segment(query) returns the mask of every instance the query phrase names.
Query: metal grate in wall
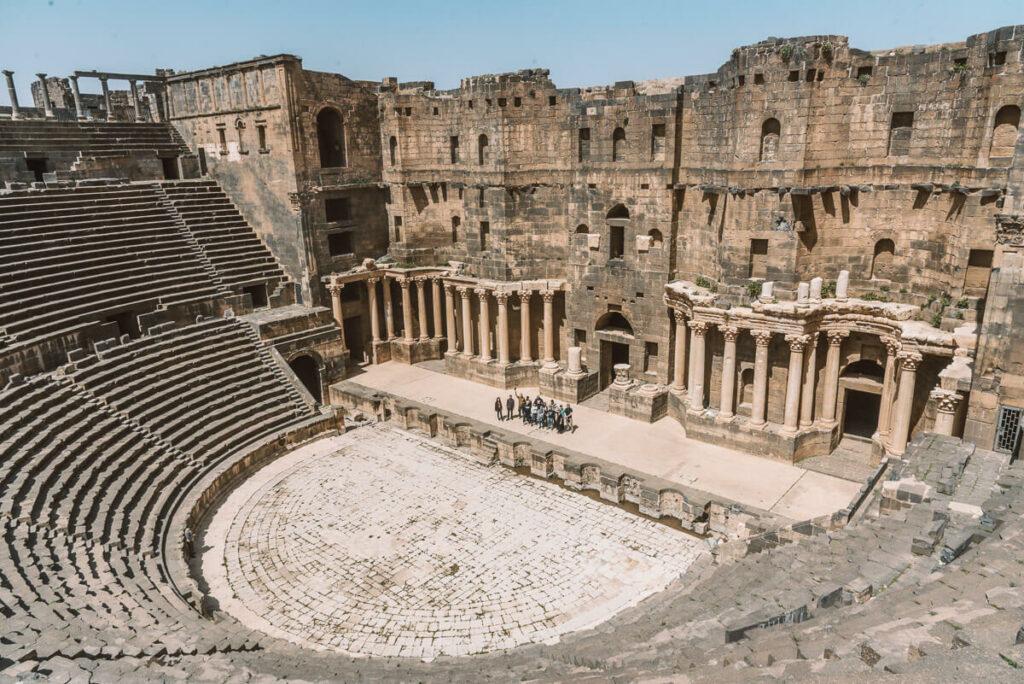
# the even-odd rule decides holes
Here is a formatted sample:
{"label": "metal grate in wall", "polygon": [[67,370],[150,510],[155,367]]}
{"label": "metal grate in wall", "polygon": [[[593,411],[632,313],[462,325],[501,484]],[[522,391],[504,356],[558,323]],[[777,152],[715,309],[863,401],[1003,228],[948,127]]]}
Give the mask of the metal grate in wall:
{"label": "metal grate in wall", "polygon": [[994,449],[999,452],[1006,453],[1010,453],[1014,448],[1021,422],[1021,418],[1024,409],[1015,407],[1001,406],[998,416],[996,428],[996,435]]}

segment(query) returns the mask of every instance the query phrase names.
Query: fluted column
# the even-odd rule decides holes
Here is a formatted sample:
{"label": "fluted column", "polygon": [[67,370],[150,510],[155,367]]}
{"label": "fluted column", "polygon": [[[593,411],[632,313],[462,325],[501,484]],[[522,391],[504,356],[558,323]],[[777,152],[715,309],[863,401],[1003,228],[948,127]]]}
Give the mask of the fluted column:
{"label": "fluted column", "polygon": [[805,357],[800,416],[799,422],[800,428],[809,427],[813,424],[816,377],[816,361],[818,333],[811,333]]}
{"label": "fluted column", "polygon": [[498,338],[497,342],[498,350],[498,360],[500,365],[508,365],[510,361],[509,344],[509,330],[508,309],[507,305],[509,294],[508,292],[495,292],[495,298],[497,302],[498,310]]}
{"label": "fluted column", "polygon": [[422,342],[429,340],[428,320],[426,301],[426,291],[427,283],[425,278],[421,277],[415,280],[417,287],[417,302],[419,330],[419,338]]}
{"label": "fluted column", "polygon": [[457,353],[457,334],[455,316],[454,287],[449,284],[444,284],[445,298],[446,331],[447,337],[447,353]]}
{"label": "fluted column", "polygon": [[343,349],[347,348],[344,329],[344,321],[341,294],[345,284],[334,282],[327,285],[327,289],[331,297],[333,317],[340,331],[340,341]]}
{"label": "fluted column", "polygon": [[553,301],[555,296],[555,292],[550,290],[546,290],[541,293],[543,301],[544,348],[544,366],[550,368],[557,366],[554,356],[554,324]]}
{"label": "fluted column", "polygon": [[42,93],[41,94],[46,118],[54,118],[54,112],[49,92],[47,86],[45,72],[36,74],[40,84]]}
{"label": "fluted column", "polygon": [[9,97],[11,104],[11,119],[16,120],[20,119],[20,111],[16,88],[13,77],[13,71],[7,70],[3,70],[2,72],[4,76]]}
{"label": "fluted column", "polygon": [[842,342],[849,332],[834,330],[827,333],[828,343],[822,404],[822,423],[827,427],[833,427],[836,423],[836,409],[838,393],[839,373],[841,361]]}
{"label": "fluted column", "polygon": [[962,396],[955,391],[936,388],[930,394],[930,398],[935,401],[936,409],[936,416],[933,431],[938,434],[952,436],[958,406]]}
{"label": "fluted column", "polygon": [[471,288],[467,287],[459,287],[458,289],[462,302],[463,343],[463,353],[467,356],[473,356],[474,352],[473,347],[473,333],[471,311],[472,313],[472,307],[470,298]]}
{"label": "fluted column", "polygon": [[689,404],[691,410],[703,411],[704,405],[705,355],[705,341],[706,333],[711,324],[705,321],[692,321],[689,326],[691,334],[690,347],[691,364],[690,369]]}
{"label": "fluted column", "polygon": [[897,339],[889,338],[883,338],[887,351],[879,413],[877,433],[882,444],[887,446],[891,432],[893,407],[895,395],[895,380],[896,356],[901,346]]}
{"label": "fluted column", "polygon": [[404,341],[410,343],[414,341],[413,331],[414,322],[412,308],[412,302],[410,288],[410,279],[407,277],[403,277],[398,280],[401,290],[403,317],[403,337]]}
{"label": "fluted column", "polygon": [[442,325],[441,284],[441,280],[439,276],[431,277],[431,287],[433,310],[433,338],[440,341],[444,336]]}
{"label": "fluted column", "polygon": [[803,364],[804,352],[810,341],[810,335],[787,335],[785,339],[789,343],[790,353],[783,431],[792,434],[797,432],[798,427],[802,379],[804,368]]}
{"label": "fluted column", "polygon": [[721,329],[725,341],[724,346],[720,397],[720,416],[724,418],[732,418],[734,414],[734,400],[736,381],[736,361],[737,339],[739,332],[737,328],[732,326],[726,326]]}
{"label": "fluted column", "polygon": [[130,88],[133,101],[135,116],[136,121],[142,121],[143,118],[141,104],[137,87],[137,82],[133,80],[129,80]]}
{"label": "fluted column", "polygon": [[386,339],[390,340],[395,337],[393,302],[393,298],[390,278],[387,276],[382,277],[384,309],[386,335]]}
{"label": "fluted column", "polygon": [[480,360],[486,363],[491,361],[490,341],[489,300],[489,292],[484,288],[479,288],[474,291],[478,295],[479,307],[479,327],[480,349]]}
{"label": "fluted column", "polygon": [[377,303],[377,284],[381,278],[371,277],[366,281],[367,285],[368,303],[370,314],[370,321],[372,341],[376,343],[380,341],[380,325],[378,308]]}
{"label": "fluted column", "polygon": [[104,100],[106,121],[114,121],[114,119],[108,85],[108,81],[106,77],[99,77],[101,85]]}
{"label": "fluted column", "polygon": [[767,386],[769,349],[772,333],[764,330],[751,332],[755,342],[755,361],[751,419],[751,425],[757,427],[765,425],[766,421]]}
{"label": "fluted column", "polygon": [[69,77],[71,85],[74,104],[76,112],[76,118],[80,120],[85,119],[84,109],[82,105],[79,87],[78,77],[73,75]]}
{"label": "fluted column", "polygon": [[890,442],[890,450],[897,455],[902,455],[905,451],[910,432],[910,423],[913,405],[917,370],[922,359],[922,355],[915,353],[907,353],[899,357],[900,368],[898,392],[895,410],[895,418],[892,424],[892,438]]}
{"label": "fluted column", "polygon": [[673,316],[675,323],[674,357],[673,374],[673,383],[672,390],[677,393],[682,393],[686,391],[685,380],[686,341],[687,332],[686,319],[683,311],[673,310]]}
{"label": "fluted column", "polygon": [[530,300],[532,296],[532,290],[525,290],[518,293],[521,305],[520,314],[520,363],[532,363],[533,359],[531,345],[531,329]]}

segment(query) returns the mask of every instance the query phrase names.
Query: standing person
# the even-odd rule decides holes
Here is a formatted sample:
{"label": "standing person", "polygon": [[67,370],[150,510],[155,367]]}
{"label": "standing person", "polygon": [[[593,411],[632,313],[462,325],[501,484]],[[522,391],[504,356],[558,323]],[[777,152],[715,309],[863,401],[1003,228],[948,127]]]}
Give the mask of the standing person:
{"label": "standing person", "polygon": [[194,547],[193,534],[190,528],[186,527],[184,531],[184,541],[186,558],[191,559],[194,555]]}
{"label": "standing person", "polygon": [[515,401],[512,394],[509,394],[506,401],[507,420],[512,420],[514,415]]}
{"label": "standing person", "polygon": [[503,409],[502,402],[500,396],[495,399],[494,407],[498,421],[503,421]]}
{"label": "standing person", "polygon": [[566,419],[566,427],[571,433],[575,431],[575,426],[572,418],[573,412],[571,406],[566,405],[565,409]]}
{"label": "standing person", "polygon": [[560,408],[556,411],[555,422],[555,426],[558,433],[561,434],[564,432],[564,409]]}

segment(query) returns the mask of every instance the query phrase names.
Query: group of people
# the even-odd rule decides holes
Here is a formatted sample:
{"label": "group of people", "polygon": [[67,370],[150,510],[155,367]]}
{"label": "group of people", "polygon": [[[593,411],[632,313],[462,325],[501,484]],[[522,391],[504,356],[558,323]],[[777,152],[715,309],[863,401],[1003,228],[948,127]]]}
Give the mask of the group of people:
{"label": "group of people", "polygon": [[552,429],[562,433],[566,431],[573,432],[575,428],[572,416],[573,412],[571,407],[567,404],[559,406],[553,399],[546,403],[539,395],[531,400],[529,396],[524,396],[516,392],[514,397],[511,393],[503,403],[501,396],[496,398],[494,408],[499,421],[511,420],[518,416],[525,424],[537,426],[546,429]]}

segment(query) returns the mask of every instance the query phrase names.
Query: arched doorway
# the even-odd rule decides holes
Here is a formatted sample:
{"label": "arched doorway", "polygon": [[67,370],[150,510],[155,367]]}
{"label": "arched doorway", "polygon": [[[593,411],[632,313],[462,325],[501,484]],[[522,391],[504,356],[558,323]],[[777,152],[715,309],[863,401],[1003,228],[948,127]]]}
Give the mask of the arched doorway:
{"label": "arched doorway", "polygon": [[308,391],[318,403],[322,402],[321,383],[320,374],[317,362],[310,356],[305,354],[295,357],[289,361],[289,366]]}
{"label": "arched doorway", "polygon": [[317,116],[317,131],[319,146],[320,166],[324,168],[337,167],[342,167],[346,165],[345,134],[341,114],[335,109],[329,107],[321,110]]}
{"label": "arched doorway", "polygon": [[609,311],[600,317],[595,325],[595,332],[600,344],[600,350],[599,381],[601,390],[607,387],[614,379],[613,365],[624,363],[630,363],[630,344],[635,339],[633,327],[623,314],[617,311]]}
{"label": "arched doorway", "polygon": [[859,438],[870,439],[877,429],[881,405],[882,386],[884,370],[875,360],[861,359],[848,365],[841,374],[840,385],[843,391],[842,398],[842,416],[843,434]]}

